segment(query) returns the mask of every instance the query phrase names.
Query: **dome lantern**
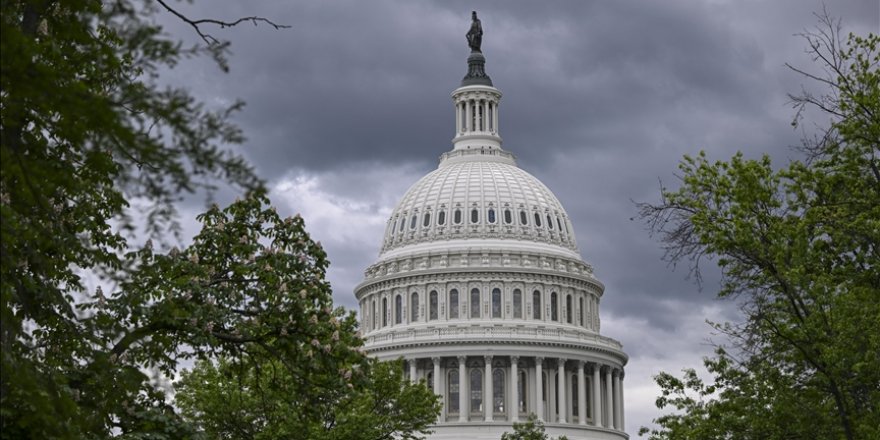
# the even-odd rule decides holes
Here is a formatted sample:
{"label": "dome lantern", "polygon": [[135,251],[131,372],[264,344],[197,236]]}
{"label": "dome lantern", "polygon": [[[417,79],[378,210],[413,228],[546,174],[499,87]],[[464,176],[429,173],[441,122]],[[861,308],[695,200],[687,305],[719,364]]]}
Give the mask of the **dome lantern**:
{"label": "dome lantern", "polygon": [[482,149],[500,150],[502,140],[499,134],[498,126],[499,122],[498,111],[502,93],[493,86],[491,79],[485,72],[485,58],[481,50],[482,34],[481,24],[474,11],[471,29],[466,33],[471,52],[468,58],[468,72],[462,80],[459,88],[452,92],[452,97],[455,108],[456,134],[452,141],[455,150]]}

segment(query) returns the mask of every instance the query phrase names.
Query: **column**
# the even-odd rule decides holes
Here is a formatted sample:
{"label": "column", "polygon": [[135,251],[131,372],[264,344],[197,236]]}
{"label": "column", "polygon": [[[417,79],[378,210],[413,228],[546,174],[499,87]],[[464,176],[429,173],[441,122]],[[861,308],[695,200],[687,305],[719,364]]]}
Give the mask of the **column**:
{"label": "column", "polygon": [[462,132],[461,131],[461,124],[462,120],[461,109],[461,103],[457,102],[455,106],[455,116],[456,120],[455,124],[456,130],[456,135],[457,135]]}
{"label": "column", "polygon": [[441,357],[432,357],[433,367],[433,389],[435,394],[441,397],[441,405],[445,406],[445,390],[442,390],[440,381],[441,373],[440,363]]}
{"label": "column", "polygon": [[484,356],[485,365],[484,384],[483,388],[484,392],[483,398],[484,416],[484,421],[493,421],[493,409],[494,404],[493,399],[492,363],[492,356]]}
{"label": "column", "polygon": [[605,377],[606,385],[606,410],[607,410],[605,427],[614,428],[613,391],[612,370],[610,366],[606,368],[606,373]]}
{"label": "column", "polygon": [[489,103],[488,99],[486,99],[482,101],[483,107],[483,112],[482,125],[483,131],[489,131]]}
{"label": "column", "polygon": [[499,133],[498,122],[499,121],[498,114],[498,103],[496,102],[493,107],[493,128],[496,134]]}
{"label": "column", "polygon": [[613,376],[613,380],[614,392],[613,396],[614,402],[614,427],[619,430],[621,429],[620,416],[620,380],[619,371],[615,369]]}
{"label": "column", "polygon": [[410,381],[414,383],[417,382],[417,360],[414,358],[409,360],[409,367]]}
{"label": "column", "polygon": [[578,363],[578,421],[580,425],[586,425],[586,399],[585,390],[586,392],[585,381],[584,366],[585,362],[581,359]]}
{"label": "column", "polygon": [[619,376],[619,395],[618,393],[619,401],[620,430],[625,432],[625,419],[624,396],[624,385],[623,387],[624,373],[621,369]]}
{"label": "column", "polygon": [[539,420],[544,421],[544,413],[542,397],[543,395],[543,383],[542,378],[543,374],[542,371],[543,357],[535,357],[536,365],[536,413]]}
{"label": "column", "polygon": [[459,421],[463,422],[467,420],[469,409],[467,406],[468,402],[465,390],[466,390],[466,357],[464,356],[458,356],[459,372]]}
{"label": "column", "polygon": [[511,356],[510,380],[511,388],[509,395],[510,395],[509,413],[510,415],[509,420],[516,423],[518,420],[519,404],[519,398],[518,394],[519,388],[518,379],[519,381],[518,370],[518,356]]}
{"label": "column", "polygon": [[602,419],[601,396],[600,366],[597,364],[593,364],[592,368],[593,372],[592,386],[593,390],[592,401],[594,424],[599,427],[604,426]]}
{"label": "column", "polygon": [[465,106],[465,126],[464,128],[465,132],[469,132],[471,130],[472,120],[471,113],[472,115],[472,110],[471,103],[470,99],[467,99],[464,104]]}
{"label": "column", "polygon": [[558,379],[557,398],[558,404],[557,408],[558,414],[558,423],[566,423],[566,391],[565,378],[565,359],[560,358],[557,359],[558,369]]}

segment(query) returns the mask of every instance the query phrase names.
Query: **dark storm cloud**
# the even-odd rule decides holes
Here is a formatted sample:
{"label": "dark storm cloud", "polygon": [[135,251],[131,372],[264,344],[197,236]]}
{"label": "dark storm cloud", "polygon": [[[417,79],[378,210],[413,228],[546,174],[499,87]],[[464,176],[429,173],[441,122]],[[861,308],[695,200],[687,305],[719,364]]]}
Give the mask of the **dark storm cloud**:
{"label": "dark storm cloud", "polygon": [[[276,1],[254,2],[200,2],[180,5],[192,16],[218,18],[259,15],[293,26],[285,31],[247,25],[213,32],[232,41],[231,73],[223,75],[207,60],[190,61],[169,73],[168,80],[183,84],[212,105],[225,105],[240,97],[248,106],[236,118],[249,140],[239,148],[274,189],[273,197],[286,214],[302,212],[313,235],[324,243],[332,263],[329,275],[337,303],[355,307],[352,289],[377,254],[388,212],[411,184],[436,166],[437,155],[449,149],[454,125],[450,94],[465,73],[468,51],[464,36],[472,9],[478,9],[485,32],[483,48],[490,76],[504,94],[500,116],[504,147],[517,155],[521,166],[551,187],[571,216],[582,254],[606,286],[603,333],[621,339],[632,359],[627,373],[630,431],[650,421],[653,395],[649,377],[661,368],[695,366],[711,349],[700,344],[710,333],[702,319],[736,319],[736,304],[714,300],[719,274],[707,261],[703,291],[686,279],[687,267],[672,269],[660,259],[662,251],[638,220],[634,201],[657,201],[660,182],[676,187],[675,169],[682,155],[705,150],[711,159],[727,159],[739,150],[752,159],[766,152],[779,163],[797,155],[790,149],[805,133],[789,127],[793,114],[785,94],[797,92],[806,81],[783,66],[786,62],[812,70],[804,40],[793,35],[814,26],[821,2],[792,0],[621,2],[583,1],[431,1]],[[846,0],[828,5],[830,14],[843,18],[845,29],[861,33],[880,31],[880,7],[876,1]],[[193,40],[192,30],[165,16],[169,32]]]}

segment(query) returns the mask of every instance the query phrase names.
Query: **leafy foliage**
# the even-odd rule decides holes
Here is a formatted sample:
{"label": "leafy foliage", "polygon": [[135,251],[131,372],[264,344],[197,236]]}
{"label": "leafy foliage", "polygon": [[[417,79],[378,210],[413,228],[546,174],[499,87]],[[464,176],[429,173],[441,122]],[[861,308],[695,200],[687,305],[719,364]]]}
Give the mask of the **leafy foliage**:
{"label": "leafy foliage", "polygon": [[[187,417],[192,419],[203,429],[208,438],[263,439],[291,438],[372,440],[389,439],[418,439],[429,432],[428,426],[436,420],[440,410],[439,398],[422,383],[413,385],[402,376],[402,363],[369,361],[355,364],[349,369],[320,371],[308,371],[309,379],[303,380],[299,371],[291,371],[276,363],[245,365],[222,357],[217,363],[202,361],[191,371],[185,374],[177,395],[177,401]],[[326,376],[330,381],[340,377],[346,384],[331,391],[328,387],[301,386],[317,376]]]}
{"label": "leafy foliage", "polygon": [[824,16],[818,33],[805,34],[812,52],[831,76],[827,78],[806,74],[831,88],[826,96],[806,94],[793,97],[798,108],[816,106],[834,118],[829,130],[818,139],[806,143],[807,162],[795,161],[776,171],[767,156],[751,161],[738,154],[729,161],[710,162],[704,154],[685,158],[681,165],[682,187],[675,191],[664,190],[661,205],[641,205],[642,215],[665,242],[670,260],[690,259],[696,271],[701,257],[715,257],[724,274],[719,296],[741,300],[745,323],[715,325],[731,337],[737,351],[730,353],[720,350],[704,363],[714,378],[711,384],[704,383],[691,369],[680,379],[663,372],[656,379],[664,394],[656,401],[659,408],[672,407],[678,411],[655,420],[661,429],[639,431],[653,439],[707,439],[880,438],[880,227],[880,57],[878,36],[849,36],[845,45],[839,45],[839,23]]}
{"label": "leafy foliage", "polygon": [[[160,85],[159,72],[190,56],[206,54],[215,58],[224,70],[226,44],[199,28],[204,25],[232,26],[241,22],[276,24],[255,16],[234,21],[192,20],[176,12],[166,1],[14,0],[2,2],[0,92],[0,339],[3,348],[0,363],[0,438],[197,438],[205,434],[171,404],[169,379],[184,359],[217,360],[227,387],[269,374],[286,375],[281,403],[301,399],[285,417],[308,424],[340,413],[330,408],[347,401],[364,405],[371,389],[398,400],[376,402],[418,407],[410,426],[402,416],[394,429],[422,431],[435,403],[420,388],[400,385],[383,366],[372,366],[361,351],[354,315],[333,308],[329,285],[324,279],[328,262],[321,246],[310,239],[300,217],[282,218],[269,205],[261,182],[241,158],[222,149],[225,144],[242,142],[242,133],[226,119],[241,103],[219,111],[210,111],[185,91]],[[198,217],[203,228],[188,248],[159,252],[148,239],[143,246],[131,244],[137,226],[145,225],[153,239],[177,231],[175,204],[187,193],[212,189],[219,180],[249,195],[223,209],[214,206]],[[193,27],[207,45],[185,48],[162,33],[152,16],[160,11],[172,13]],[[87,280],[97,277],[101,288],[86,290]]]}
{"label": "leafy foliage", "polygon": [[[513,424],[514,432],[502,434],[501,440],[554,440],[545,433],[545,428],[543,422],[539,420],[534,413],[530,413],[526,421]],[[567,436],[560,436],[555,440],[567,440]]]}

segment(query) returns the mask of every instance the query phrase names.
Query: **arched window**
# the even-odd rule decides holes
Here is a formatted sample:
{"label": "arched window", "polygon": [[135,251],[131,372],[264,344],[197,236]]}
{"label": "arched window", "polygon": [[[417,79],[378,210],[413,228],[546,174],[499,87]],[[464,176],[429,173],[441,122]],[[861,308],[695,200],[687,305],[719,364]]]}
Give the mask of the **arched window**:
{"label": "arched window", "polygon": [[470,372],[470,391],[471,403],[470,408],[471,412],[482,412],[483,410],[482,406],[483,400],[483,382],[482,371],[479,369],[472,369]]}
{"label": "arched window", "polygon": [[454,212],[454,223],[456,224],[460,224],[462,220],[462,216],[461,211],[460,209],[456,209]]}
{"label": "arched window", "polygon": [[553,228],[553,223],[550,215],[548,214],[547,213],[546,217],[548,228],[552,230]]}
{"label": "arched window", "polygon": [[410,229],[415,229],[416,226],[417,216],[416,214],[413,214],[411,218],[410,227]]}
{"label": "arched window", "polygon": [[492,291],[492,318],[501,318],[502,312],[502,305],[501,290],[498,288],[494,288]]}
{"label": "arched window", "polygon": [[447,375],[447,408],[448,412],[457,414],[459,411],[459,394],[460,390],[458,369],[450,369]]}
{"label": "arched window", "polygon": [[428,371],[426,375],[426,384],[427,386],[431,391],[437,393],[434,389],[434,376],[433,371]]}
{"label": "arched window", "polygon": [[405,216],[401,216],[399,224],[399,231],[401,231],[401,233],[404,229],[405,221]]}
{"label": "arched window", "polygon": [[571,295],[567,295],[566,298],[566,321],[568,324],[572,324],[573,318],[573,313],[572,306],[573,304]]}
{"label": "arched window", "polygon": [[471,217],[470,221],[473,225],[474,224],[478,223],[479,217],[479,211],[476,209],[472,209],[471,213]]}
{"label": "arched window", "polygon": [[559,231],[562,232],[563,230],[563,228],[559,217],[557,215],[556,220],[557,226]]}
{"label": "arched window", "polygon": [[520,221],[521,225],[527,225],[528,223],[527,215],[525,211],[521,209],[520,214]]}
{"label": "arched window", "polygon": [[438,293],[436,290],[432,290],[429,294],[429,319],[434,320],[438,319]]}
{"label": "arched window", "polygon": [[579,297],[579,314],[580,320],[579,324],[583,326],[585,326],[586,322],[585,317],[584,300],[583,297]]}
{"label": "arched window", "polygon": [[438,214],[438,225],[442,225],[441,226],[445,224],[445,211],[440,211]]}
{"label": "arched window", "polygon": [[499,368],[494,369],[492,374],[493,406],[493,413],[503,413],[505,409],[505,379],[504,371]]}
{"label": "arched window", "polygon": [[571,386],[571,404],[572,416],[574,417],[578,416],[579,412],[579,397],[578,393],[579,389],[578,379],[577,375],[572,375],[570,380]]}
{"label": "arched window", "polygon": [[459,292],[455,289],[451,289],[449,293],[449,319],[459,319]]}
{"label": "arched window", "polygon": [[382,326],[384,327],[388,325],[388,309],[387,298],[383,298],[382,301]]}
{"label": "arched window", "polygon": [[487,214],[487,219],[489,223],[494,224],[496,220],[495,210],[493,208],[489,208]]}
{"label": "arched window", "polygon": [[395,324],[401,324],[402,322],[403,314],[402,295],[397,295],[395,299]]}
{"label": "arched window", "polygon": [[430,224],[430,213],[426,212],[424,215],[423,223],[423,227],[428,227]]}
{"label": "arched window", "polygon": [[541,218],[539,213],[537,212],[534,213],[534,218],[536,227],[541,227]]}
{"label": "arched window", "polygon": [[536,289],[533,293],[533,301],[532,299],[533,307],[533,318],[538,320],[542,319],[541,304],[541,292]]}
{"label": "arched window", "polygon": [[555,292],[551,292],[550,304],[551,308],[551,320],[554,321],[558,321],[558,302],[557,293]]}
{"label": "arched window", "polygon": [[417,292],[413,292],[411,295],[410,311],[411,313],[410,322],[418,322],[419,302],[419,296]]}
{"label": "arched window", "polygon": [[522,312],[522,293],[520,289],[514,289],[513,294],[513,317],[517,319],[521,319],[523,317]]}
{"label": "arched window", "polygon": [[528,401],[527,396],[527,374],[525,370],[519,370],[518,375],[519,375],[518,388],[519,388],[518,395],[518,410],[521,414],[527,412],[527,406],[526,402]]}
{"label": "arched window", "polygon": [[504,220],[506,224],[511,224],[512,222],[512,215],[510,210],[509,209],[505,209],[504,212]]}
{"label": "arched window", "polygon": [[480,291],[476,288],[472,288],[470,296],[470,318],[480,318]]}

